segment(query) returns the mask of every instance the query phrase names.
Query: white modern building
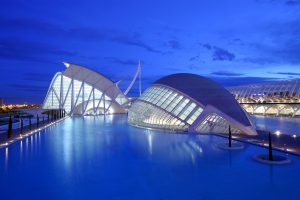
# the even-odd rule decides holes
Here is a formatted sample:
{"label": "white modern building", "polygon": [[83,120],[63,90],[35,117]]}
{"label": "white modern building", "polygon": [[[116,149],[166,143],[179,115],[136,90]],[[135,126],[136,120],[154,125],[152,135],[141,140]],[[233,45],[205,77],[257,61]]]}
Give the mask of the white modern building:
{"label": "white modern building", "polygon": [[300,79],[289,79],[291,80],[273,81],[265,82],[246,85],[238,86],[231,87],[227,88],[235,97],[240,103],[300,103]]}
{"label": "white modern building", "polygon": [[232,87],[227,88],[234,96],[247,112],[253,114],[265,115],[286,116],[300,116],[300,79],[289,79],[291,80],[272,81]]}
{"label": "white modern building", "polygon": [[[126,95],[137,77],[137,75],[135,77],[129,88],[128,88],[124,94],[118,87],[118,83],[112,81],[103,75],[85,67],[69,63],[64,63],[66,67],[66,71],[56,73],[52,80],[43,104],[43,109],[64,109],[68,115],[93,115],[104,114],[123,113],[127,113],[127,109],[130,102]],[[137,74],[140,72],[140,66],[138,66]]]}
{"label": "white modern building", "polygon": [[224,88],[210,79],[198,75],[182,73],[183,74],[175,74],[164,77],[158,80],[150,87],[133,103],[128,112],[128,122],[132,125],[141,127],[179,131],[184,131],[206,133],[227,133],[230,124],[233,133],[242,133],[252,135],[256,135],[255,125],[251,121],[248,115],[230,93]]}

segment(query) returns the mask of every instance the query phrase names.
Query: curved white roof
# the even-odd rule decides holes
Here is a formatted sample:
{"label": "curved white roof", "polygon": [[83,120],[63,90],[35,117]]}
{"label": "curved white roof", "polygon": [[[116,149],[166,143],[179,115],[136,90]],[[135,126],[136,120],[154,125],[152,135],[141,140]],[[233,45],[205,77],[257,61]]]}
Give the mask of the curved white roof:
{"label": "curved white roof", "polygon": [[64,109],[69,114],[77,114],[82,115],[89,114],[93,115],[111,113],[126,113],[126,107],[129,99],[123,94],[115,83],[101,74],[85,67],[69,63],[64,63],[67,68],[64,72],[60,72],[55,74],[50,85],[45,99],[43,104],[43,108],[48,109]]}
{"label": "curved white roof", "polygon": [[154,84],[160,84],[168,86],[173,88],[185,94],[192,98],[205,107],[208,105],[210,105],[216,108],[226,114],[237,120],[241,123],[246,126],[252,126],[246,114],[239,104],[235,99],[226,89],[215,82],[205,77],[194,74],[182,73],[177,74],[173,74],[162,78],[156,81]]}
{"label": "curved white roof", "polygon": [[103,75],[97,72],[82,66],[70,63],[68,63],[64,62],[64,63],[67,68],[63,73],[63,75],[80,81],[83,81],[93,86],[101,91],[105,92],[106,95],[113,99],[115,99],[119,94],[123,95],[123,94],[114,82],[109,79]]}

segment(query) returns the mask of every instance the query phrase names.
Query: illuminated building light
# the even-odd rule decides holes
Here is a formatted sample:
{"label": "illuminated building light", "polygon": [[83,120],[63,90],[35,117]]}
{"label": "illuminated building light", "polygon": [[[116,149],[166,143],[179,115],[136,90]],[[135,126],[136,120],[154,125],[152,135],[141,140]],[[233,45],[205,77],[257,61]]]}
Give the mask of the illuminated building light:
{"label": "illuminated building light", "polygon": [[275,134],[278,136],[282,135],[280,134],[282,133],[278,130],[274,132],[276,133]]}

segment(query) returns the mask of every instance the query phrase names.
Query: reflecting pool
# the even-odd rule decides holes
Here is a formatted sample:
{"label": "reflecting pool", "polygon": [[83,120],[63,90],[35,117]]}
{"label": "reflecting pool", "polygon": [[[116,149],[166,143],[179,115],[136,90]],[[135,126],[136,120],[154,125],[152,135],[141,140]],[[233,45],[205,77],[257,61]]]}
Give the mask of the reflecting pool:
{"label": "reflecting pool", "polygon": [[257,153],[267,152],[267,150],[259,147],[245,144],[245,149],[238,151],[221,150],[216,145],[227,141],[217,136],[208,135],[180,134],[142,129],[127,125],[127,119],[125,115],[115,115],[117,116],[81,117],[66,118],[66,120],[51,127],[0,150],[0,199],[140,199],[203,199],[207,200],[216,199],[275,199],[299,199],[300,193],[300,161],[299,157],[288,155],[292,162],[291,164],[282,166],[272,166],[255,162],[252,158]]}
{"label": "reflecting pool", "polygon": [[258,130],[262,130],[274,132],[278,130],[285,134],[291,135],[296,134],[296,135],[300,135],[300,118],[298,117],[285,117],[265,116],[257,115],[253,115],[251,116],[255,123]]}

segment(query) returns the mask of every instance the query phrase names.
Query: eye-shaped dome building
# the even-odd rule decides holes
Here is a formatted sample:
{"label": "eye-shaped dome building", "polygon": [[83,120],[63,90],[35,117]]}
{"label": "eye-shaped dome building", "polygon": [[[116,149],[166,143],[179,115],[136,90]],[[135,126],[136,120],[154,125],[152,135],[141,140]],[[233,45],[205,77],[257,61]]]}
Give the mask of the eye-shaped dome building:
{"label": "eye-shaped dome building", "polygon": [[128,122],[133,125],[149,128],[154,128],[178,131],[184,131],[206,133],[227,133],[230,124],[233,133],[242,133],[252,135],[257,135],[255,128],[248,115],[241,107],[232,95],[226,89],[210,79],[194,74],[181,73],[167,76],[158,80],[150,87],[133,103],[128,112]]}

